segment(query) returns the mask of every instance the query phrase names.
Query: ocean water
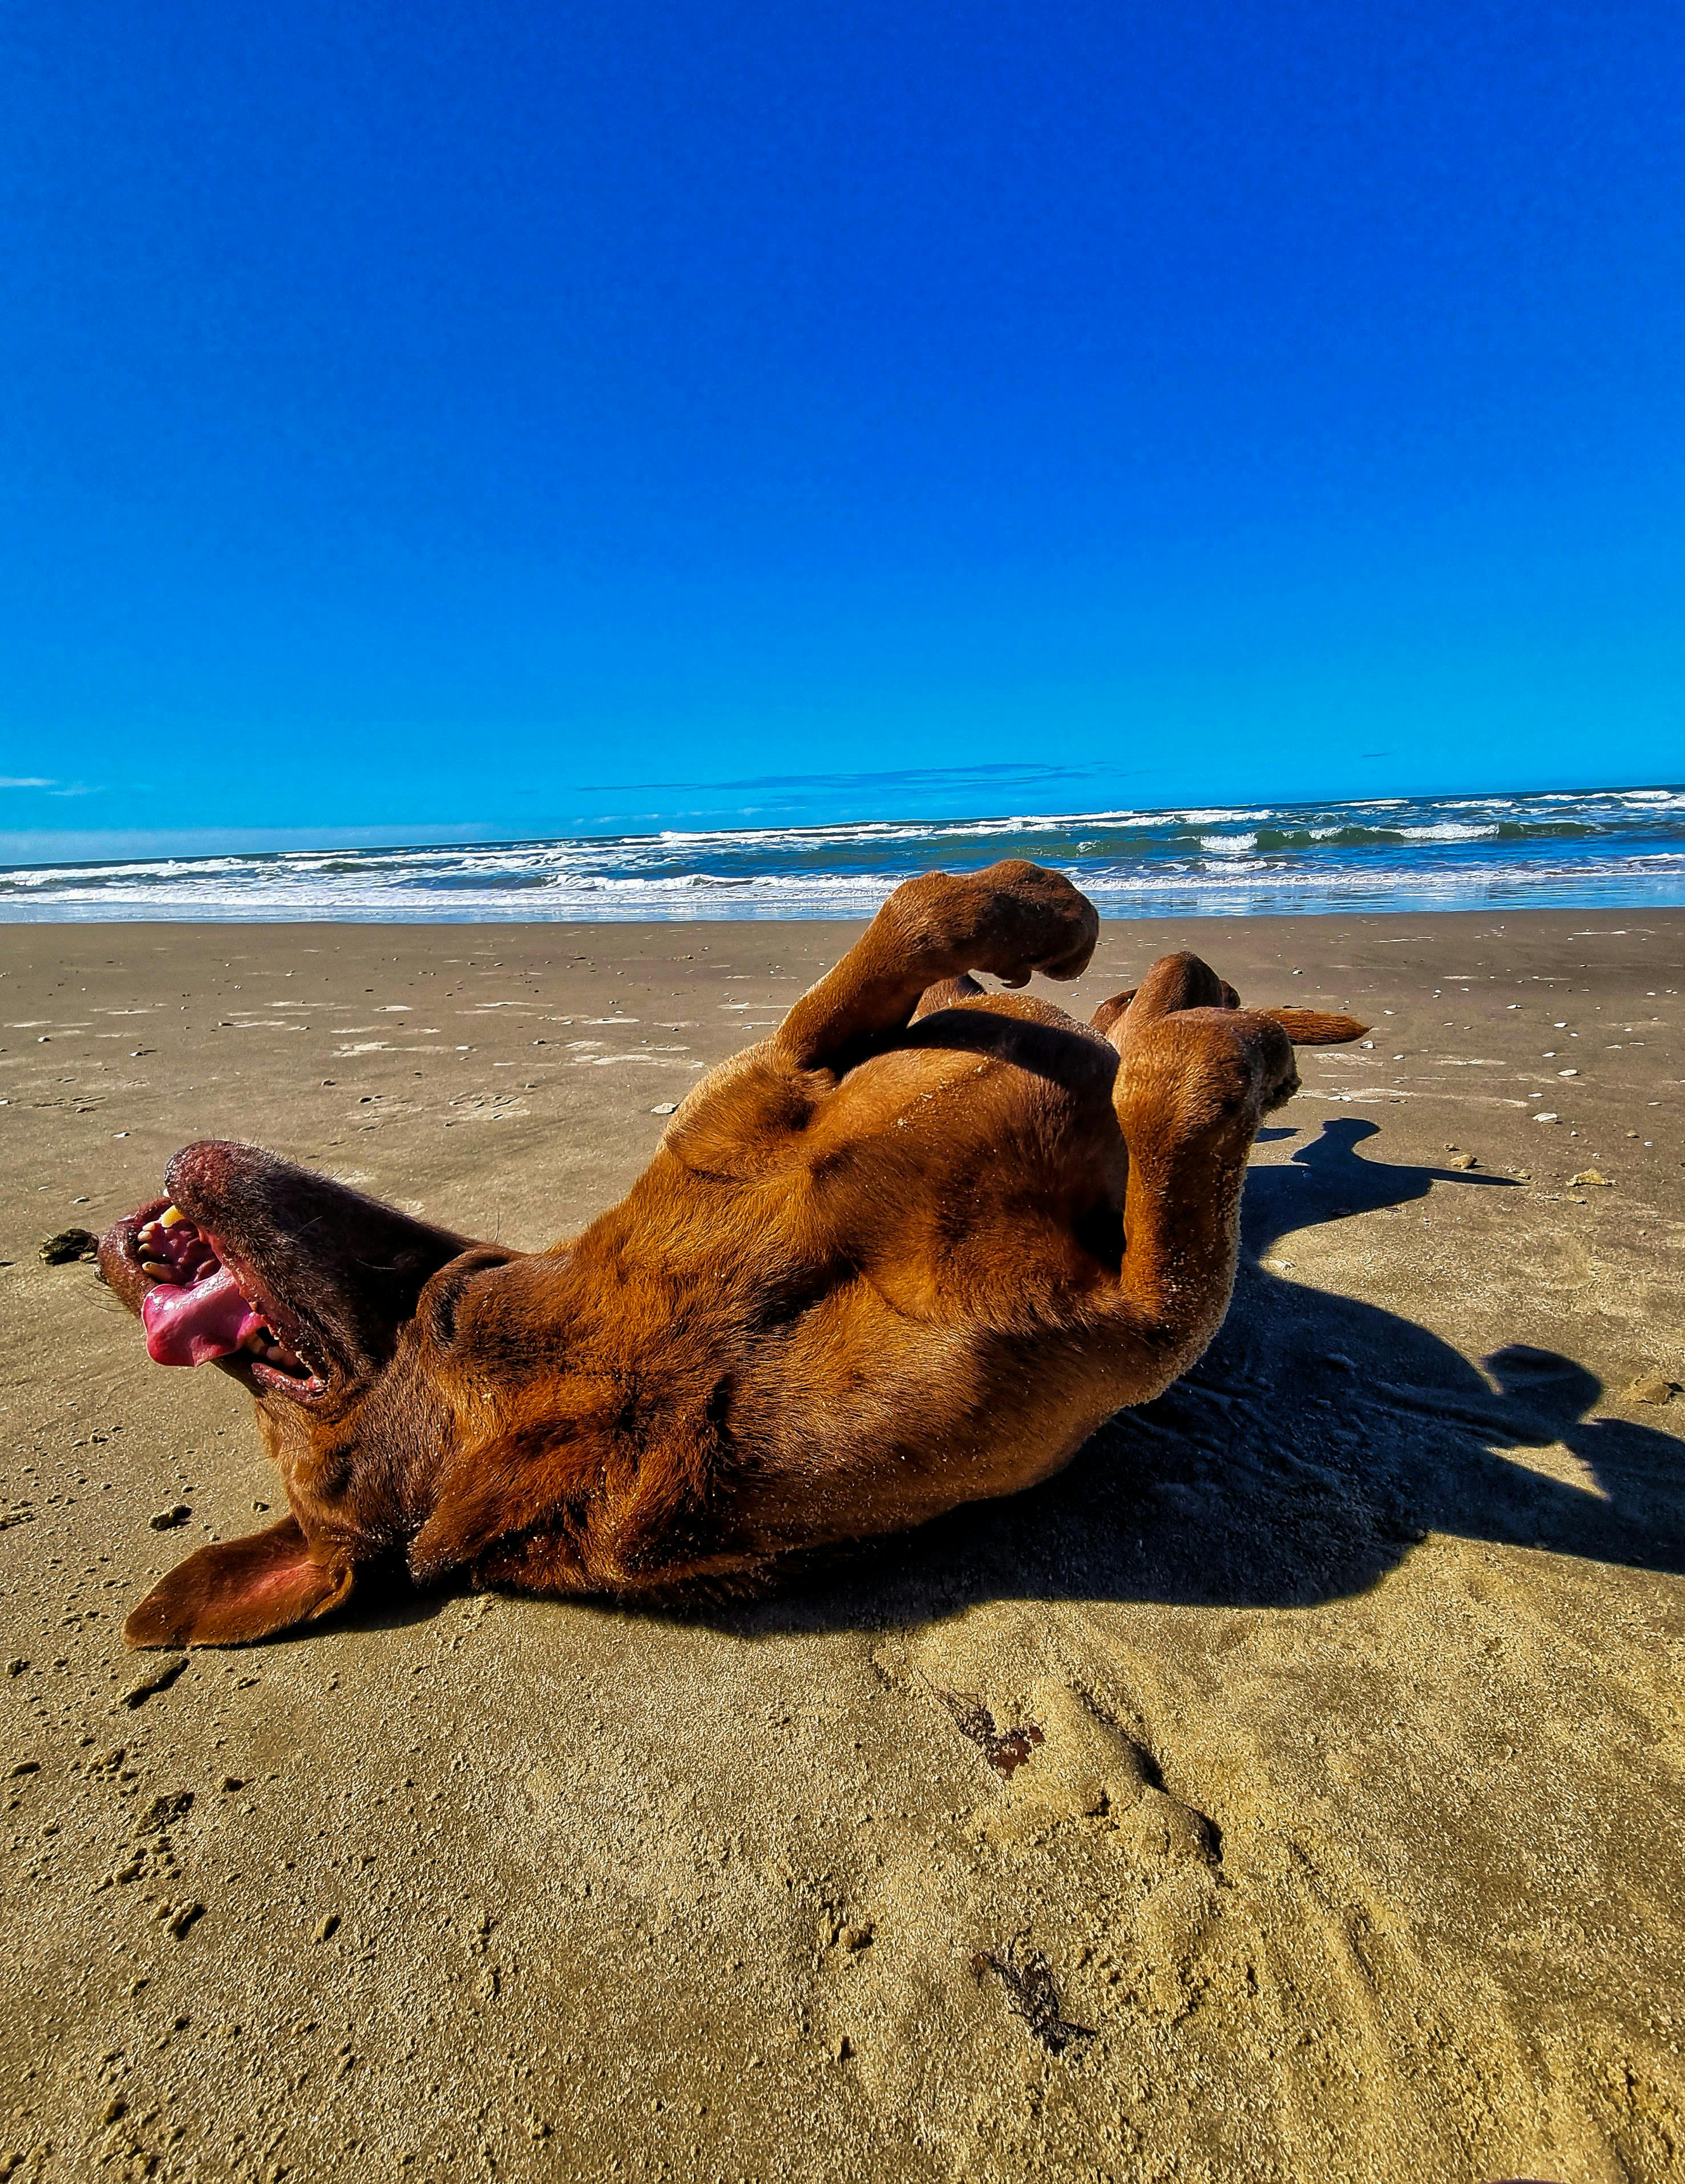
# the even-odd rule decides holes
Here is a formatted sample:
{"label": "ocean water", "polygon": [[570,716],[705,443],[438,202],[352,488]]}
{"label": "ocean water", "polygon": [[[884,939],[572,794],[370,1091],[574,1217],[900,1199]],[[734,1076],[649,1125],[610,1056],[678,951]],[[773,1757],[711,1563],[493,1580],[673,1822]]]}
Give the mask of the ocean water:
{"label": "ocean water", "polygon": [[1065,869],[1107,916],[1271,914],[1537,907],[1624,908],[1685,905],[1685,788],[1330,803],[722,828],[420,847],[281,851],[0,868],[0,921],[133,919],[431,921],[823,918],[868,916],[902,878],[934,866],[957,872],[1017,855]]}

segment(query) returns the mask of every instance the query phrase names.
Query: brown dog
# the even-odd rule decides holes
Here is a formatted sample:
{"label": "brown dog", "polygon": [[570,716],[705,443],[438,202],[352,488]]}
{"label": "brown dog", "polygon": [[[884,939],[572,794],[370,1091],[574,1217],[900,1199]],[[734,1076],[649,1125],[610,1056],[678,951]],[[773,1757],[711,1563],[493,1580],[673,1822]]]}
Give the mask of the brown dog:
{"label": "brown dog", "polygon": [[451,1575],[535,1591],[660,1596],[763,1578],[795,1552],[912,1526],[965,1501],[1012,1493],[1048,1476],[1113,1412],[1153,1398],[1198,1357],[1224,1317],[1234,1274],[1239,1193],[1258,1123],[1297,1088],[1291,1042],[1341,1043],[1366,1028],[1349,1018],[1287,1009],[1251,1012],[1196,956],[1170,956],[1084,1026],[1042,1000],[986,994],[969,973],[1073,979],[1087,966],[1098,931],[1093,907],[1056,872],[1013,861],[964,878],[932,872],[898,888],[850,954],[796,1004],[776,1034],[719,1068],[687,1097],[632,1192],[572,1242],[529,1256],[436,1228],[251,1146],[191,1145],[170,1163],[167,1197],[115,1224],[100,1246],[103,1277],[147,1325],[150,1353],[164,1362],[220,1362],[250,1389],[292,1514],[257,1535],[199,1548],[135,1609],[125,1632],[135,1646],[238,1643],[324,1613],[348,1596],[359,1563],[401,1555],[419,1582]]}

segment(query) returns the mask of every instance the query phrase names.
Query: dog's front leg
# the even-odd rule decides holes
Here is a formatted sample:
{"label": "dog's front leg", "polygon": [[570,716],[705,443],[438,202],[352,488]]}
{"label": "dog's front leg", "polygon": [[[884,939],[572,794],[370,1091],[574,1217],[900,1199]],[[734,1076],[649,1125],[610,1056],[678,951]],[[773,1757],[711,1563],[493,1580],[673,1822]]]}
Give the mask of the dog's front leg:
{"label": "dog's front leg", "polygon": [[975,970],[991,972],[1012,985],[1023,985],[1035,970],[1058,979],[1075,979],[1087,967],[1098,936],[1098,919],[1092,905],[1062,873],[1020,861],[1008,861],[973,874],[928,873],[904,883],[889,898],[855,948],[791,1009],[772,1044],[799,1068],[842,1071],[864,1056],[875,1039],[904,1028],[926,989]]}

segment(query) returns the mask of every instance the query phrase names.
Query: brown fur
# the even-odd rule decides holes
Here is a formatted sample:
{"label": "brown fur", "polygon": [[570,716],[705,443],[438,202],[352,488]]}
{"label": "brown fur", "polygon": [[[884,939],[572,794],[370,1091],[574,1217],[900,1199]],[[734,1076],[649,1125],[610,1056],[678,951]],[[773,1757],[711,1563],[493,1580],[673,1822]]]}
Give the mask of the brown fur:
{"label": "brown fur", "polygon": [[[401,1557],[418,1582],[452,1575],[536,1591],[650,1596],[764,1578],[793,1553],[914,1526],[963,1502],[1015,1492],[1054,1472],[1108,1415],[1154,1396],[1197,1358],[1224,1317],[1235,1270],[1238,1196],[1258,1123],[1297,1087],[1291,1043],[1345,1041],[1365,1027],[1304,1010],[1251,1011],[1194,956],[1168,956],[1084,1026],[1041,1000],[987,993],[970,973],[1072,979],[1087,965],[1098,930],[1093,906],[1058,873],[1016,861],[959,878],[933,872],[900,887],[850,954],[794,1006],[777,1033],[716,1070],[687,1098],[633,1190],[571,1243],[521,1256],[430,1227],[249,1146],[190,1145],[170,1166],[168,1192],[328,1377],[315,1401],[259,1384],[244,1360],[223,1362],[250,1386],[293,1513],[259,1536],[199,1549],[133,1613],[131,1644],[235,1643],[326,1612],[347,1596],[359,1562]],[[145,1292],[134,1239],[156,1204],[118,1223],[102,1244],[102,1272],[132,1310]]]}

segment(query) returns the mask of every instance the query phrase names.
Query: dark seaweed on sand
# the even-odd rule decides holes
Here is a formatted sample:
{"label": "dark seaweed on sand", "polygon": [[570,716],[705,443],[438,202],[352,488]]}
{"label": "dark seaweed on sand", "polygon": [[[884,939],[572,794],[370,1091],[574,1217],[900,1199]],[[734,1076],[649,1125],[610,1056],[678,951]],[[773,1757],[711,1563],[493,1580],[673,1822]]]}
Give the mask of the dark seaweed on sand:
{"label": "dark seaweed on sand", "polygon": [[1004,1958],[987,1951],[977,1952],[971,1959],[973,1971],[981,1978],[987,1970],[996,1973],[1004,1986],[1009,2008],[1024,2020],[1032,2037],[1056,2055],[1076,2041],[1094,2037],[1094,2031],[1062,2017],[1059,1996],[1047,1959],[1038,1952],[1032,1952],[1020,1960],[1015,1947],[1009,1945]]}

